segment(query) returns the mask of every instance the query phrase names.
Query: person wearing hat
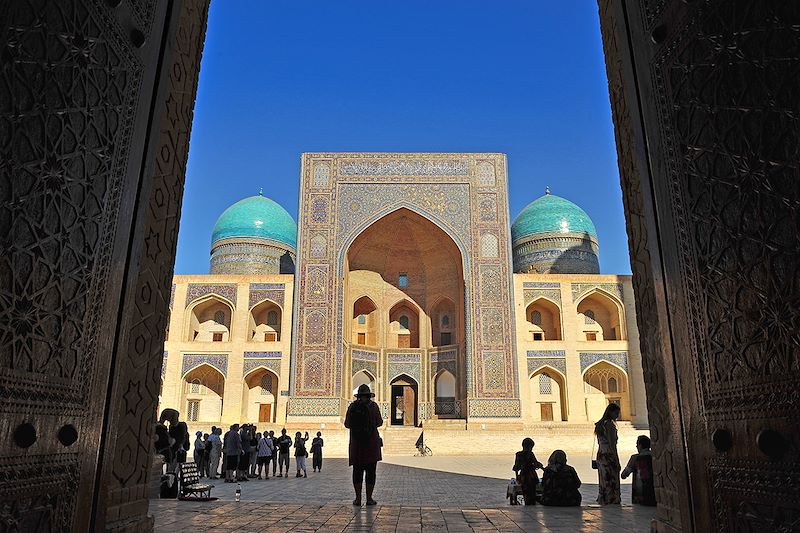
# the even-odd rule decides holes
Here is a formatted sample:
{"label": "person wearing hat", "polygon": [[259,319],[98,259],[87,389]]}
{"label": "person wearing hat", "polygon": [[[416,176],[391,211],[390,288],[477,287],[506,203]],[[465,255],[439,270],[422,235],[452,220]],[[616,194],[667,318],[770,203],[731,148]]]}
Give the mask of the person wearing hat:
{"label": "person wearing hat", "polygon": [[371,391],[368,385],[362,383],[355,394],[355,399],[348,408],[344,424],[350,431],[349,450],[349,463],[353,468],[353,484],[356,497],[353,501],[353,505],[361,506],[361,495],[362,483],[366,485],[366,505],[373,505],[377,503],[372,497],[376,479],[376,470],[377,462],[382,460],[381,450],[382,442],[377,429],[383,424],[379,407],[372,399],[375,395]]}

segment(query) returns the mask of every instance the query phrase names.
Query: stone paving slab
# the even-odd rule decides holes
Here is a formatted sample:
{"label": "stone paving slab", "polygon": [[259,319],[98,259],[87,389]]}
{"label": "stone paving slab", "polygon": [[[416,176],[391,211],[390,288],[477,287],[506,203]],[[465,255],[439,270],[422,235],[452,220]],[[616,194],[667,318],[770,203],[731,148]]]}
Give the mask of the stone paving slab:
{"label": "stone paving slab", "polygon": [[[647,531],[655,509],[626,506],[567,508],[510,506],[504,496],[508,479],[447,472],[448,462],[442,458],[435,463],[417,457],[427,468],[435,465],[438,470],[391,464],[391,459],[379,464],[375,496],[380,506],[353,508],[351,474],[346,459],[326,459],[322,473],[310,473],[308,478],[285,477],[242,482],[242,502],[234,502],[235,484],[226,484],[217,479],[212,495],[221,499],[213,502],[184,502],[173,500],[151,500],[151,510],[156,520],[156,531],[170,532],[179,527],[190,526],[192,531],[230,531],[241,528],[249,533],[260,531],[359,531],[387,532],[440,531],[617,531],[622,532]],[[509,469],[507,457],[470,457],[470,461],[478,460],[472,470],[484,473],[495,468]],[[597,485],[585,483],[582,489],[585,504],[592,504],[597,493]],[[453,458],[451,467],[460,471],[470,471],[469,464]],[[630,485],[623,487],[623,501],[630,501]]]}

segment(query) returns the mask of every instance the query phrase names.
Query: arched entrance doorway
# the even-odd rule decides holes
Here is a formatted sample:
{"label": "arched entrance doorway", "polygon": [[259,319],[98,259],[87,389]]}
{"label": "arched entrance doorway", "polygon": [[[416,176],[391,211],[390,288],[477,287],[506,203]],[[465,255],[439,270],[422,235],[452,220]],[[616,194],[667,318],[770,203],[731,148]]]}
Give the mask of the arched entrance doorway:
{"label": "arched entrance doorway", "polygon": [[391,381],[390,422],[391,425],[405,426],[417,426],[418,398],[418,387],[416,381],[412,378],[406,375],[401,375]]}
{"label": "arched entrance doorway", "polygon": [[279,380],[277,375],[265,368],[260,368],[253,371],[246,376],[243,385],[242,417],[249,422],[270,423],[275,422],[276,402],[276,396]]}
{"label": "arched entrance doorway", "polygon": [[543,367],[530,376],[531,397],[534,404],[533,418],[542,422],[567,421],[567,413],[566,390],[564,376],[559,372],[549,367]]}

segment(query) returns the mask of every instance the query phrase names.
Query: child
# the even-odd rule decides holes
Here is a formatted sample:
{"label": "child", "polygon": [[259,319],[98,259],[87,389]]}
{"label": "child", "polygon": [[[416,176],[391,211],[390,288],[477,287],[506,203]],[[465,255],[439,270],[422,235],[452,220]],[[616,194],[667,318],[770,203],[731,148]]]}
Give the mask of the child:
{"label": "child", "polygon": [[[301,432],[296,432],[294,444],[297,469],[296,477],[301,477],[307,478],[306,465],[306,458],[308,455],[305,444],[309,437],[308,432],[305,433],[305,437],[301,437]],[[301,476],[301,471],[302,469],[303,475]]]}
{"label": "child", "polygon": [[642,435],[637,438],[636,445],[638,453],[631,456],[626,467],[621,473],[622,480],[626,478],[633,473],[632,494],[632,503],[650,506],[656,506],[654,486],[651,449],[651,441],[649,437]]}
{"label": "child", "polygon": [[514,466],[513,467],[518,482],[521,486],[524,499],[526,505],[532,505],[536,503],[536,490],[539,480],[536,469],[541,469],[543,466],[536,458],[532,451],[535,444],[532,438],[525,438],[522,442],[522,450],[516,453]]}

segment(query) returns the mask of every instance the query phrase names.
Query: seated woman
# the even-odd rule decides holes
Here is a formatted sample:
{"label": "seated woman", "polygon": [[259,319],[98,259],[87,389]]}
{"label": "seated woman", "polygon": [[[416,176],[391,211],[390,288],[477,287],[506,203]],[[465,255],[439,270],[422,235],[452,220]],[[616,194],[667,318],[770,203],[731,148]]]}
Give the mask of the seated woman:
{"label": "seated woman", "polygon": [[548,464],[544,469],[542,485],[543,491],[541,500],[544,505],[555,506],[581,506],[581,495],[578,488],[582,485],[574,468],[566,464],[567,460],[565,452],[561,450],[555,450],[549,458]]}
{"label": "seated woman", "polygon": [[636,445],[638,453],[631,456],[627,465],[621,474],[623,480],[633,473],[632,494],[632,503],[649,506],[656,506],[653,473],[652,457],[650,448],[651,444],[650,438],[644,435],[637,437]]}

